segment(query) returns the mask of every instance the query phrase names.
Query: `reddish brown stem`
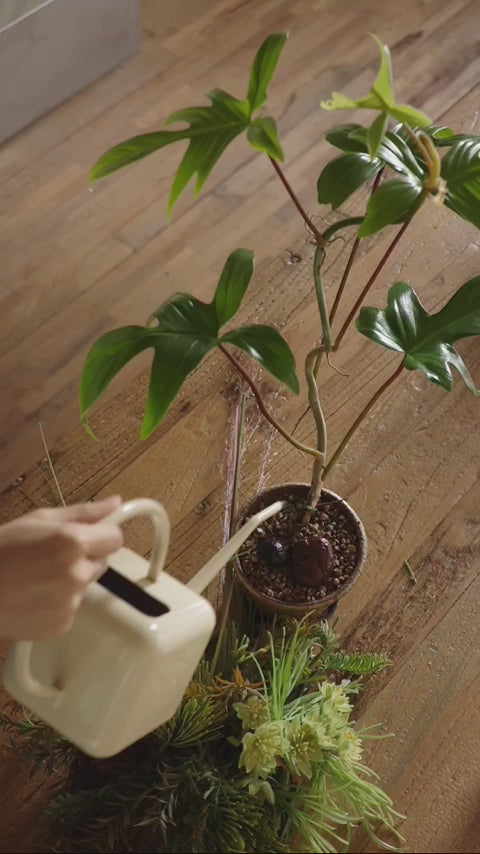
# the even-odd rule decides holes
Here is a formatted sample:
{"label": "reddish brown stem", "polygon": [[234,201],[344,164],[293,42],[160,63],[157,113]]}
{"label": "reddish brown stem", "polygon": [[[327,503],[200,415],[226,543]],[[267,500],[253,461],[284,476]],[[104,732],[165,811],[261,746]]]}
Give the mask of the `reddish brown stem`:
{"label": "reddish brown stem", "polygon": [[[356,237],[353,244],[347,263],[340,282],[330,314],[329,320],[331,325],[335,316],[347,282],[360,242],[361,238]],[[377,174],[374,181],[370,195],[370,199],[372,197],[378,187],[384,170],[382,168]]]}
{"label": "reddish brown stem", "polygon": [[399,241],[405,232],[411,220],[407,220],[402,226],[380,260],[377,266],[367,282],[359,297],[348,315],[333,345],[333,349],[337,350],[344,336],[363,301],[365,297],[377,278]]}
{"label": "reddish brown stem", "polygon": [[319,246],[324,247],[326,242],[321,233],[317,228],[305,210],[302,205],[285,176],[277,161],[274,158],[270,157],[269,158],[277,174],[288,193],[295,206],[302,217],[305,223],[314,236]]}
{"label": "reddish brown stem", "polygon": [[222,344],[218,344],[218,348],[225,356],[240,374],[247,383],[252,391],[261,413],[264,417],[282,437],[300,451],[314,457],[323,463],[324,457],[321,452],[298,441],[290,434],[286,431],[273,415],[267,408],[255,383],[240,363],[229,352]]}
{"label": "reddish brown stem", "polygon": [[377,391],[367,403],[359,415],[345,435],[329,461],[324,468],[323,477],[325,479],[343,452],[346,446],[354,434],[374,405],[387,389],[401,373],[403,369],[403,360],[393,373]]}

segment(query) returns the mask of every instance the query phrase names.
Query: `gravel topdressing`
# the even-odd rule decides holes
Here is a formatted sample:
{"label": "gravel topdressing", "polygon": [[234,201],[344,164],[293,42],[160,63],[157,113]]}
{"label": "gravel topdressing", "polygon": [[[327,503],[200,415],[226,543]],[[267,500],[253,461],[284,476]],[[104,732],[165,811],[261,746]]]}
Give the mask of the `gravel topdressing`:
{"label": "gravel topdressing", "polygon": [[[277,600],[299,604],[320,601],[346,583],[355,570],[359,543],[357,527],[347,510],[340,501],[326,497],[312,513],[308,524],[302,526],[301,522],[305,511],[305,503],[299,501],[298,495],[287,494],[283,498],[287,502],[282,511],[267,521],[251,535],[242,548],[239,557],[244,574],[259,591]],[[292,575],[297,571],[305,574],[305,556],[310,551],[312,565],[312,581],[307,585],[298,583]],[[319,540],[324,554],[329,543],[329,560],[315,561]],[[262,509],[269,504],[267,499],[255,509]],[[303,564],[295,569],[295,559]]]}

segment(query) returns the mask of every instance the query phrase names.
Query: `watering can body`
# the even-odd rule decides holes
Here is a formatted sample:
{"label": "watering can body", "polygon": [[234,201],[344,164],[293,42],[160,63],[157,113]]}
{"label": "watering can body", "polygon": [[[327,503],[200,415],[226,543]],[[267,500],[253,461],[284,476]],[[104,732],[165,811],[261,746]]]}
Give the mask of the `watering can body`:
{"label": "watering can body", "polygon": [[[114,755],[169,719],[175,712],[202,656],[215,624],[215,613],[209,602],[163,571],[158,581],[141,588],[148,597],[151,612],[159,611],[158,615],[146,614],[135,605],[114,594],[100,582],[89,585],[70,631],[64,636],[37,642],[32,645],[29,670],[34,684],[44,686],[45,690],[35,690],[22,676],[17,665],[23,646],[14,644],[4,668],[4,686],[11,695],[86,753],[99,758]],[[117,572],[134,583],[142,581],[148,575],[148,563],[132,551],[123,548],[110,558],[108,573]]]}
{"label": "watering can body", "polygon": [[[116,754],[171,718],[180,704],[215,627],[215,612],[211,605],[200,593],[237,549],[239,542],[248,536],[248,531],[240,532],[186,585],[162,571],[169,542],[169,521],[163,506],[148,499],[138,499],[122,506],[108,520],[119,523],[138,515],[149,515],[154,525],[154,545],[150,563],[129,549],[123,547],[110,557],[107,572],[88,587],[70,630],[63,636],[31,643],[24,641],[12,645],[3,669],[3,683],[9,694],[90,756],[104,758]],[[250,520],[249,531],[253,529],[256,520]]]}

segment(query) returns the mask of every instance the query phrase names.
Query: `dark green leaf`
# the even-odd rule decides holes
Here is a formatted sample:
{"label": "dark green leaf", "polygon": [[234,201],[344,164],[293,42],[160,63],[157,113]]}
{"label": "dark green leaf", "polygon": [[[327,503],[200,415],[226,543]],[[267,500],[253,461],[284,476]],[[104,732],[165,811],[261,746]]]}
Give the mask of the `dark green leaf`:
{"label": "dark green leaf", "polygon": [[100,157],[91,170],[88,181],[95,181],[108,175],[136,161],[140,160],[167,145],[180,139],[184,138],[182,132],[166,131],[160,131],[136,136],[126,140],[110,149]]}
{"label": "dark green leaf", "polygon": [[140,326],[127,326],[108,333],[99,338],[92,347],[88,354],[82,370],[79,392],[79,402],[82,420],[88,432],[92,435],[88,427],[87,417],[88,411],[100,396],[118,372],[137,355],[153,345],[153,331]]}
{"label": "dark green leaf", "polygon": [[413,175],[423,179],[428,175],[424,164],[419,163],[414,153],[407,142],[401,134],[400,130],[395,130],[387,132],[378,152],[378,157],[382,160],[384,164],[392,168],[396,171],[407,176]]}
{"label": "dark green leaf", "polygon": [[286,40],[289,34],[285,32],[277,32],[268,36],[259,49],[255,57],[251,70],[247,99],[250,115],[263,105],[266,99],[267,94],[266,90],[275,70],[277,63]]}
{"label": "dark green leaf", "polygon": [[186,342],[182,336],[176,333],[157,333],[146,407],[139,436],[143,439],[148,438],[161,421],[175,398],[188,375],[196,368],[204,357],[216,344],[216,339],[198,336],[192,334]]}
{"label": "dark green leaf", "polygon": [[432,126],[425,131],[431,136],[435,143],[436,147],[450,147],[454,145],[458,142],[467,140],[474,141],[480,141],[480,136],[476,135],[462,134],[454,134],[450,128],[436,128]]}
{"label": "dark green leaf", "polygon": [[[365,139],[366,133],[366,129],[361,125],[353,123],[349,123],[343,125],[337,126],[326,133],[325,138],[329,143],[345,152],[358,152],[367,153],[367,147]],[[360,131],[363,137],[361,140],[357,139],[353,132]]]}
{"label": "dark green leaf", "polygon": [[230,255],[225,264],[215,292],[214,303],[218,327],[219,328],[230,320],[237,312],[252,276],[254,268],[254,254],[250,250],[238,249]]}
{"label": "dark green leaf", "polygon": [[413,177],[403,180],[393,180],[385,183],[378,188],[368,202],[366,216],[358,232],[358,237],[366,237],[376,233],[387,225],[404,220],[415,212],[422,189],[422,183]]}
{"label": "dark green leaf", "polygon": [[387,113],[380,113],[369,128],[367,134],[368,150],[370,157],[374,158],[376,157],[380,146],[384,138],[388,123],[388,117]]}
{"label": "dark green leaf", "polygon": [[446,182],[447,188],[445,199],[445,205],[453,210],[465,219],[480,229],[480,139],[467,139],[458,142],[451,147],[443,159],[441,168],[442,176]]}
{"label": "dark green leaf", "polygon": [[186,294],[177,294],[167,301],[154,315],[158,320],[158,327],[125,327],[106,334],[97,340],[87,356],[82,372],[80,386],[80,408],[83,421],[86,427],[88,411],[118,372],[139,353],[150,347],[155,350],[146,409],[141,429],[141,437],[146,438],[160,422],[187,376],[195,369],[202,359],[217,343],[216,331],[217,327],[215,309]]}
{"label": "dark green leaf", "polygon": [[450,391],[452,387],[451,365],[459,372],[467,387],[473,393],[477,393],[469,372],[453,345],[458,340],[480,334],[480,277],[476,277],[463,285],[440,311],[432,315],[428,315],[410,286],[403,282],[396,283],[389,291],[386,309],[362,308],[356,323],[357,329],[364,335],[382,346],[404,354],[404,365],[408,370],[422,370],[429,380]]}
{"label": "dark green leaf", "polygon": [[294,357],[288,345],[281,335],[272,327],[261,325],[245,327],[226,333],[221,339],[221,343],[230,343],[245,351],[271,373],[275,377],[287,386],[293,393],[298,394],[299,386],[295,370],[295,362]]}
{"label": "dark green leaf", "polygon": [[453,130],[447,126],[437,126],[431,125],[426,131],[433,139],[438,140],[442,140],[451,138],[455,136]]}
{"label": "dark green leaf", "polygon": [[[251,71],[247,100],[241,101],[217,88],[206,94],[212,105],[182,109],[170,115],[166,123],[185,122],[190,126],[180,130],[155,132],[131,138],[110,149],[97,162],[90,173],[90,180],[96,180],[147,156],[165,146],[183,140],[188,140],[189,144],[176,173],[170,191],[167,209],[168,218],[179,197],[191,179],[195,176],[195,197],[199,192],[221,154],[233,139],[248,128],[252,113],[264,103],[266,96],[266,88],[273,74],[283,46],[287,37],[287,33],[274,33],[265,40],[257,53]],[[283,159],[273,119],[262,119],[255,122],[255,129],[249,132],[249,143],[255,148],[277,159]]]}
{"label": "dark green leaf", "polygon": [[219,328],[233,317],[240,305],[252,275],[254,259],[251,251],[240,249],[232,253],[227,260],[219,280],[213,301],[207,304],[188,294],[176,294],[169,298],[152,316],[147,327],[129,326],[108,333],[97,340],[88,354],[83,368],[80,385],[80,408],[85,428],[89,430],[87,420],[88,412],[118,372],[137,355],[149,347],[154,351],[147,402],[140,436],[146,439],[160,422],[189,374],[195,369],[207,353],[222,341],[233,343],[247,352],[282,382],[297,393],[298,387],[293,356],[287,344],[276,330],[266,326],[250,327],[234,330],[219,338]]}
{"label": "dark green leaf", "polygon": [[213,90],[206,95],[211,101],[211,107],[187,108],[174,113],[167,119],[167,125],[176,122],[188,122],[191,127],[181,132],[184,139],[191,139],[177,171],[170,190],[167,211],[169,217],[175,203],[192,177],[196,174],[195,195],[197,195],[218,159],[230,142],[248,127],[248,116],[245,105],[221,90]]}
{"label": "dark green leaf", "polygon": [[372,159],[368,154],[358,153],[346,153],[330,161],[323,170],[317,182],[317,195],[319,204],[331,204],[333,209],[337,208],[359,188],[367,181],[378,173],[382,167],[381,161],[376,158]]}
{"label": "dark green leaf", "polygon": [[277,160],[283,161],[284,157],[278,138],[277,130],[275,121],[269,117],[256,118],[248,127],[247,132],[247,138],[249,143],[253,149],[264,153]]}

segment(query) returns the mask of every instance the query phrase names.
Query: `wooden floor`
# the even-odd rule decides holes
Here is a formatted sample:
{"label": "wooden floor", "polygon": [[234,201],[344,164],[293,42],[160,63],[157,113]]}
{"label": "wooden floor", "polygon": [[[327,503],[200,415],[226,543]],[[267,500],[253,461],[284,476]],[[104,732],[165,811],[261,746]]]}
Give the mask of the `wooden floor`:
{"label": "wooden floor", "polygon": [[[239,96],[245,91],[248,65],[258,43],[273,29],[288,28],[291,33],[271,94],[270,110],[277,117],[286,154],[286,171],[311,214],[316,215],[315,182],[328,149],[321,137],[333,118],[318,111],[318,102],[334,88],[360,94],[370,82],[377,58],[367,31],[375,32],[392,46],[397,95],[461,130],[479,130],[480,4],[475,0],[384,0],[228,0],[144,0],[144,45],[138,57],[76,97],[0,149],[0,292],[1,484],[18,483],[0,497],[0,520],[57,499],[44,465],[32,465],[44,455],[37,422],[43,420],[66,500],[92,497],[102,491],[119,490],[127,498],[144,491],[165,501],[174,524],[169,569],[184,579],[193,573],[218,539],[224,496],[221,468],[228,408],[219,391],[226,373],[215,355],[189,386],[155,439],[142,447],[136,438],[145,378],[134,384],[124,375],[111,393],[122,392],[92,420],[103,441],[95,446],[76,428],[76,387],[85,350],[98,333],[120,323],[142,322],[168,292],[185,288],[209,296],[227,252],[241,245],[254,249],[262,271],[244,313],[282,321],[299,350],[314,326],[308,253],[301,226],[265,160],[238,141],[215,170],[198,202],[182,198],[170,227],[165,226],[166,193],[178,153],[166,151],[88,190],[85,184],[89,166],[107,146],[130,134],[157,128],[172,109],[202,102],[203,93],[216,84]],[[366,525],[371,541],[369,568],[341,608],[339,626],[350,648],[382,648],[392,657],[392,668],[369,688],[362,724],[382,720],[397,738],[372,747],[371,760],[400,809],[408,813],[405,829],[411,853],[480,854],[479,755],[478,719],[480,642],[478,630],[480,490],[478,484],[478,403],[458,385],[451,397],[437,388],[422,396],[418,378],[411,374],[381,405],[374,429],[358,437],[330,484],[352,501]],[[438,304],[454,286],[479,272],[478,236],[444,211],[435,230],[422,210],[420,227],[390,261],[373,303],[388,282],[400,276],[422,286],[430,308]],[[349,380],[330,371],[323,386],[333,447],[352,417],[352,393],[364,401],[388,371],[393,357],[380,353],[371,361],[371,345],[354,335],[341,354]],[[16,757],[3,755],[0,767],[0,852],[36,852],[36,826],[45,787],[26,782]],[[271,460],[273,482],[301,478],[297,453],[279,443]],[[350,286],[359,290],[382,252],[374,241]],[[478,385],[480,366],[478,344],[471,340],[466,354]],[[282,419],[293,424],[299,403],[279,400]],[[137,528],[131,544],[144,554],[149,546],[148,530]],[[262,455],[253,438],[248,471],[256,479]],[[298,248],[306,266],[285,264],[288,247]],[[400,566],[409,557],[419,579],[413,587]],[[312,426],[302,425],[299,436],[307,440]],[[363,839],[356,851],[371,850]]]}
{"label": "wooden floor", "polygon": [[328,149],[321,137],[333,118],[318,109],[318,102],[335,88],[362,93],[377,62],[375,47],[367,32],[375,32],[392,47],[398,95],[438,117],[478,81],[480,62],[478,39],[480,12],[478,0],[327,0],[143,0],[143,49],[131,62],[94,84],[0,148],[0,433],[3,453],[0,459],[0,487],[17,478],[42,452],[38,421],[42,421],[51,444],[78,420],[76,394],[79,372],[88,346],[98,334],[120,323],[142,322],[170,291],[188,288],[203,297],[210,293],[227,252],[242,244],[255,250],[258,266],[285,251],[302,229],[267,161],[251,151],[243,139],[236,141],[222,158],[196,204],[188,192],[181,201],[168,228],[165,223],[166,190],[181,152],[171,149],[91,188],[85,183],[90,166],[107,147],[129,135],[158,128],[173,109],[203,102],[205,92],[216,84],[241,97],[246,90],[247,71],[257,45],[273,29],[288,29],[291,34],[269,97],[269,109],[277,118],[286,155],[286,170],[304,203],[316,215],[315,183]]}

